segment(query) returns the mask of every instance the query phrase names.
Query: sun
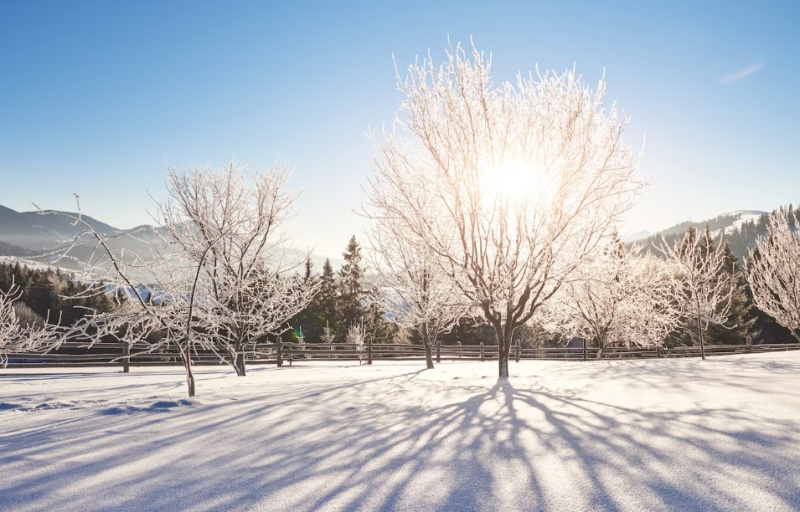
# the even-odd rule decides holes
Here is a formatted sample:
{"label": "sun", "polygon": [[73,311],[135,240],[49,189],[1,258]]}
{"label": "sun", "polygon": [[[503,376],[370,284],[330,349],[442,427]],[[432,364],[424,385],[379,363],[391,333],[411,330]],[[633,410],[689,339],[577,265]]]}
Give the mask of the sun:
{"label": "sun", "polygon": [[518,159],[509,159],[497,165],[485,167],[481,173],[481,193],[485,200],[495,201],[499,199],[514,203],[524,203],[537,198],[542,192],[545,173],[541,167],[529,161]]}

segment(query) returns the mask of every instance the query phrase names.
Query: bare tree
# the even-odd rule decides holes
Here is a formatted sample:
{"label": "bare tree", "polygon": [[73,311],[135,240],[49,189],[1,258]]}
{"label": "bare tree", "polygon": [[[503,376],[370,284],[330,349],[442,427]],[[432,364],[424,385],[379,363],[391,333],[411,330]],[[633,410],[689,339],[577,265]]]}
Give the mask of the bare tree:
{"label": "bare tree", "polygon": [[[146,241],[151,249],[151,258],[145,260],[138,254],[127,254],[114,241],[136,235],[129,233],[111,235],[99,232],[82,217],[79,200],[76,215],[63,212],[39,212],[45,214],[57,214],[69,217],[80,230],[73,238],[62,243],[54,252],[65,258],[76,246],[91,247],[92,255],[82,276],[84,280],[93,275],[87,271],[105,270],[104,277],[111,277],[111,285],[89,287],[74,298],[109,292],[109,287],[113,290],[115,299],[119,300],[120,292],[132,299],[122,307],[110,312],[89,311],[80,321],[64,330],[59,340],[80,340],[91,346],[110,337],[130,345],[146,342],[150,345],[142,354],[158,352],[172,346],[177,347],[186,375],[188,396],[195,397],[196,389],[191,357],[197,345],[214,346],[206,331],[196,329],[195,322],[205,309],[214,308],[209,299],[197,302],[202,265],[209,251],[201,253],[198,264],[191,269],[175,263],[181,261],[181,253],[173,250],[168,244],[152,238]],[[148,276],[149,284],[133,279],[131,268],[135,269],[137,275]],[[161,296],[156,300],[152,299],[157,290]],[[212,241],[212,246],[219,242],[218,238]]]}
{"label": "bare tree", "polygon": [[[170,170],[168,184],[169,199],[157,206],[163,225],[153,231],[145,242],[152,252],[149,256],[125,254],[112,240],[130,234],[110,235],[96,231],[79,213],[75,217],[67,213],[82,230],[58,249],[64,255],[77,246],[92,246],[92,256],[92,270],[97,270],[100,259],[117,286],[134,299],[125,308],[109,313],[88,315],[70,330],[69,337],[84,339],[91,345],[108,336],[130,343],[149,342],[147,354],[171,346],[177,347],[186,372],[189,395],[195,396],[195,384],[191,362],[197,348],[212,350],[234,367],[238,375],[244,375],[244,351],[269,335],[277,336],[289,327],[286,322],[309,302],[316,290],[316,280],[306,280],[288,273],[290,267],[283,262],[281,245],[286,241],[274,231],[285,218],[295,197],[280,192],[288,176],[286,164],[278,164],[253,173],[233,163],[222,169],[199,168],[186,171]],[[132,277],[132,268],[145,277],[138,281]],[[157,305],[151,299],[154,292],[160,294]],[[86,293],[106,293],[103,288]]]}
{"label": "bare tree", "polygon": [[285,188],[289,175],[288,164],[280,162],[261,170],[252,171],[233,162],[222,168],[200,167],[183,170],[170,168],[167,181],[168,200],[158,205],[158,211],[173,243],[180,247],[192,266],[201,269],[201,279],[207,291],[206,300],[213,300],[215,314],[205,316],[206,328],[215,335],[216,345],[240,376],[245,375],[245,353],[268,336],[276,336],[288,329],[287,321],[308,305],[318,288],[318,280],[306,280],[290,273],[300,265],[296,262],[287,262],[284,253],[287,237],[278,231],[289,215],[297,194],[286,192]]}
{"label": "bare tree", "polygon": [[705,353],[704,335],[710,324],[724,326],[728,319],[734,286],[732,281],[735,271],[727,272],[725,268],[725,260],[722,240],[715,244],[707,225],[700,237],[691,225],[682,239],[677,239],[673,245],[669,246],[662,240],[661,251],[674,266],[675,270],[673,275],[674,283],[672,295],[675,302],[680,308],[687,327],[694,326],[700,344],[702,360],[706,360]]}
{"label": "bare tree", "polygon": [[800,342],[800,237],[797,231],[791,228],[789,216],[797,216],[792,210],[780,209],[770,215],[768,222],[768,232],[750,252],[745,267],[746,277],[753,294],[753,299],[757,307],[774,318],[781,325],[790,330],[795,338]]}
{"label": "bare tree", "polygon": [[642,256],[640,247],[626,247],[616,238],[611,245],[605,248],[593,259],[580,266],[576,273],[562,288],[566,317],[562,330],[586,339],[594,339],[598,347],[597,359],[601,359],[605,348],[615,345],[633,346],[653,346],[663,344],[665,337],[679,325],[680,312],[671,297],[671,279],[666,263],[651,256]]}
{"label": "bare tree", "polygon": [[573,73],[518,76],[515,83],[494,84],[490,77],[491,62],[475,49],[468,55],[459,44],[439,67],[431,59],[409,66],[407,79],[398,78],[401,101],[394,130],[375,138],[375,175],[369,183],[367,209],[371,217],[391,219],[408,244],[427,247],[440,267],[493,328],[499,347],[499,376],[506,379],[512,337],[559,288],[576,264],[611,234],[623,214],[628,211],[642,183],[637,180],[635,158],[622,137],[627,121],[619,116],[615,105],[604,105],[605,83],[601,80],[594,91]]}
{"label": "bare tree", "polygon": [[403,234],[393,230],[398,226],[384,218],[379,218],[373,225],[369,239],[374,259],[373,267],[377,270],[379,291],[376,295],[379,307],[388,313],[391,319],[402,329],[415,329],[419,335],[425,350],[426,368],[433,369],[432,347],[436,344],[439,334],[447,333],[468,311],[462,295],[453,282],[435,262],[432,254],[424,247],[418,247],[405,240]]}

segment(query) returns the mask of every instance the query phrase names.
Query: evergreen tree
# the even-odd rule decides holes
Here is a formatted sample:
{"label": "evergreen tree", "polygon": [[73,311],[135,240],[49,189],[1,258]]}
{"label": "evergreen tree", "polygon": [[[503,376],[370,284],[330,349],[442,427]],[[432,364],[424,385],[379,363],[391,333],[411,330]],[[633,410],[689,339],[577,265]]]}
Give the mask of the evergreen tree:
{"label": "evergreen tree", "polygon": [[378,302],[370,299],[365,309],[365,314],[364,327],[366,334],[373,343],[393,343],[398,332],[398,326],[386,318],[385,313],[382,309],[378,307]]}
{"label": "evergreen tree", "polygon": [[59,295],[59,290],[56,285],[54,272],[49,271],[35,273],[32,279],[24,291],[23,300],[35,313],[44,318],[49,318],[49,322],[56,323],[61,309],[61,301]]}
{"label": "evergreen tree", "polygon": [[332,333],[338,339],[342,341],[343,337],[338,337],[339,332],[335,329],[339,323],[339,318],[337,306],[337,284],[334,271],[329,259],[326,259],[322,270],[320,291],[312,302],[312,307],[318,310],[322,322],[331,329]]}
{"label": "evergreen tree", "polygon": [[[286,341],[298,342],[301,340],[306,343],[315,343],[320,342],[326,324],[326,320],[323,316],[318,294],[309,304],[306,308],[301,311],[293,318],[289,322],[292,327],[282,338]],[[320,279],[313,274],[313,264],[309,257],[304,264],[304,282],[308,283],[310,281]],[[330,271],[332,276],[332,268]]]}
{"label": "evergreen tree", "polygon": [[734,289],[732,293],[728,319],[728,327],[712,324],[707,333],[707,341],[711,344],[744,344],[748,335],[752,334],[753,325],[756,319],[752,311],[752,303],[747,290],[747,283],[738,260],[732,251],[730,243],[726,242],[723,251],[725,262],[722,272],[733,277],[732,284]]}
{"label": "evergreen tree", "polygon": [[365,270],[362,266],[361,248],[357,241],[355,236],[352,236],[343,255],[344,262],[339,272],[338,295],[338,311],[339,315],[337,328],[340,339],[344,338],[350,326],[367,320],[366,296],[364,285]]}

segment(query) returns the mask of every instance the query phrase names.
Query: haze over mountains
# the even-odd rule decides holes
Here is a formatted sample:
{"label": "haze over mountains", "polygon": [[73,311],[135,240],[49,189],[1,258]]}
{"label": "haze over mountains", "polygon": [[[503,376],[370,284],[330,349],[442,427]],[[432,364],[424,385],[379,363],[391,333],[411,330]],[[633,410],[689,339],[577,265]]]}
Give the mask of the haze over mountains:
{"label": "haze over mountains", "polygon": [[[0,205],[0,255],[14,260],[19,259],[46,264],[52,263],[55,258],[50,252],[60,243],[77,235],[82,229],[67,216],[54,212],[43,214],[36,212],[19,212]],[[752,210],[741,210],[725,213],[711,219],[693,222],[686,221],[657,232],[640,232],[630,234],[624,237],[625,242],[658,243],[662,236],[669,243],[682,234],[691,223],[700,229],[707,224],[715,235],[723,234],[731,244],[734,254],[741,259],[754,244],[758,236],[765,234],[767,212]],[[147,255],[147,244],[145,240],[154,228],[150,226],[142,226],[128,230],[119,229],[86,215],[81,217],[98,231],[113,236],[135,233],[139,236],[122,236],[112,241],[113,246]],[[79,247],[70,252],[69,257],[59,261],[56,265],[68,270],[82,270],[91,256],[91,248]],[[296,249],[287,249],[287,257],[303,260],[306,252]],[[317,271],[321,269],[325,258],[312,255],[312,261]],[[332,258],[333,267],[338,267],[342,262]]]}
{"label": "haze over mountains", "polygon": [[[92,247],[82,246],[71,249],[67,258],[60,259],[56,264],[53,249],[66,240],[70,240],[83,231],[83,227],[75,224],[69,216],[75,217],[77,213],[48,211],[44,214],[35,211],[21,212],[0,205],[0,256],[5,260],[22,260],[40,264],[54,264],[63,269],[74,271],[83,270],[92,256]],[[92,226],[96,231],[114,237],[108,243],[114,248],[123,247],[128,251],[144,255],[149,254],[147,240],[153,237],[154,226],[141,226],[126,230],[116,228],[87,215],[82,215],[82,219]],[[286,248],[285,253],[287,260],[301,262],[305,259],[307,252],[297,248]],[[312,254],[311,258],[316,270],[320,271],[326,259]],[[331,258],[332,265],[337,268],[341,263],[341,259]],[[342,247],[347,243],[343,240]]]}

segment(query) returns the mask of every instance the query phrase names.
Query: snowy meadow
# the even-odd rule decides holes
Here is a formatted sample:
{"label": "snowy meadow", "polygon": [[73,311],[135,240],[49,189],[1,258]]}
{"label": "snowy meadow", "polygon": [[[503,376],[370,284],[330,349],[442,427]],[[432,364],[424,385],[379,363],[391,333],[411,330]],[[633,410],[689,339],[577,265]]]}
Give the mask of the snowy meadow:
{"label": "snowy meadow", "polygon": [[[294,166],[283,159],[261,168],[236,162],[167,168],[164,195],[153,195],[153,224],[120,231],[83,214],[80,194],[75,194],[75,212],[36,209],[50,225],[67,227],[45,254],[48,264],[77,263],[77,273],[52,269],[35,271],[18,262],[0,268],[0,511],[264,510],[269,511],[441,510],[445,511],[592,510],[800,510],[800,400],[796,388],[800,351],[706,357],[706,351],[774,349],[774,344],[800,340],[800,210],[780,209],[769,215],[746,255],[735,255],[724,229],[686,227],[682,236],[639,244],[627,244],[620,234],[648,180],[640,174],[641,150],[627,141],[628,115],[606,96],[605,78],[591,84],[575,71],[520,73],[514,82],[492,80],[492,53],[449,40],[442,59],[420,58],[403,70],[395,64],[399,103],[391,124],[368,132],[373,148],[372,171],[361,185],[364,250],[352,234],[337,273],[328,257],[318,273],[310,250],[296,250],[290,224],[300,192],[288,185]],[[578,349],[597,361],[515,361],[523,350]],[[463,346],[474,353],[490,346],[493,362],[434,362],[434,353]],[[108,367],[81,367],[109,359],[154,365],[127,373]],[[656,360],[608,360],[639,348],[655,352]],[[401,357],[410,346],[426,361],[380,361],[372,356]],[[702,360],[670,358],[697,347]],[[337,221],[326,213],[315,222],[324,230]],[[31,216],[9,210],[13,220]],[[67,365],[52,370],[41,362]]]}
{"label": "snowy meadow", "polygon": [[497,379],[495,363],[451,362],[426,371],[419,363],[381,362],[365,367],[349,362],[307,362],[288,367],[253,367],[243,379],[224,368],[196,368],[198,399],[187,399],[181,368],[136,368],[128,375],[113,369],[7,369],[0,374],[0,510],[136,510],[792,510],[800,509],[800,440],[800,398],[796,389],[800,352],[674,360],[512,363],[510,380]]}

